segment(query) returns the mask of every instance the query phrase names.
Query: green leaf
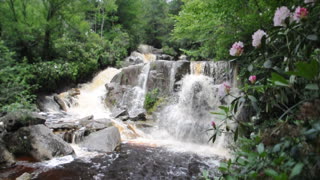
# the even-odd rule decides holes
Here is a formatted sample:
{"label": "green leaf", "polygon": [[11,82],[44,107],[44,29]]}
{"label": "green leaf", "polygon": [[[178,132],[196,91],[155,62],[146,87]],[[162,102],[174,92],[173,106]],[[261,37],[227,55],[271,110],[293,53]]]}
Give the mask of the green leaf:
{"label": "green leaf", "polygon": [[301,61],[296,63],[296,70],[292,72],[289,72],[286,74],[295,75],[306,78],[306,79],[311,80],[315,78],[319,73],[319,64],[316,60],[312,60],[310,63]]}
{"label": "green leaf", "polygon": [[250,64],[247,69],[248,69],[249,72],[252,72],[253,68],[253,66],[254,65]]}
{"label": "green leaf", "polygon": [[295,176],[299,175],[301,172],[303,168],[304,164],[300,163],[296,164],[292,170],[290,175],[290,179],[294,177]]}
{"label": "green leaf", "polygon": [[225,106],[219,106],[219,109],[222,109],[227,115],[229,111],[229,107]]}
{"label": "green leaf", "polygon": [[234,142],[236,142],[238,138],[239,128],[238,126],[235,131],[234,138]]}
{"label": "green leaf", "polygon": [[261,144],[257,145],[257,150],[259,154],[262,154],[264,151],[264,144],[263,143],[259,143]]}
{"label": "green leaf", "polygon": [[248,95],[248,98],[253,102],[257,102],[257,100],[254,96],[250,95]]}
{"label": "green leaf", "polygon": [[271,177],[275,178],[279,175],[275,170],[271,169],[267,169],[263,172],[265,172],[265,174]]}
{"label": "green leaf", "polygon": [[307,38],[308,39],[312,41],[317,41],[318,40],[318,36],[315,34],[311,34],[313,35],[308,35]]}
{"label": "green leaf", "polygon": [[319,86],[316,84],[307,84],[305,88],[305,89],[312,90],[319,90]]}
{"label": "green leaf", "polygon": [[211,114],[218,115],[224,115],[226,114],[214,112],[210,112]]}
{"label": "green leaf", "polygon": [[272,61],[268,60],[264,62],[263,66],[266,68],[271,68],[272,66]]}
{"label": "green leaf", "polygon": [[276,85],[280,86],[284,86],[288,87],[289,85],[289,81],[280,75],[276,73],[272,73],[271,82],[275,84]]}

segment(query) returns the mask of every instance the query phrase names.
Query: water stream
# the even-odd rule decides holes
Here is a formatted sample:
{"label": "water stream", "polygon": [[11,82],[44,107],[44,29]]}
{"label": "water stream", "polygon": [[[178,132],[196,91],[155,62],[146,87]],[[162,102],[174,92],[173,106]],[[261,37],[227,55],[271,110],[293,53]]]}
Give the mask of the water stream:
{"label": "water stream", "polygon": [[[91,82],[80,86],[78,95],[73,98],[66,98],[68,92],[58,95],[69,105],[66,112],[58,111],[55,105],[47,104],[49,111],[41,113],[49,119],[47,123],[72,122],[77,119],[92,115],[97,119],[104,118],[111,119],[113,123],[121,132],[122,144],[118,151],[106,154],[86,151],[75,144],[71,144],[76,153],[76,157],[71,156],[60,158],[56,158],[50,161],[37,163],[18,162],[18,166],[35,169],[36,179],[172,179],[176,178],[183,179],[197,179],[202,176],[203,172],[208,171],[211,177],[219,175],[217,168],[221,160],[231,157],[227,147],[229,143],[225,135],[218,138],[215,144],[207,143],[211,134],[206,131],[210,126],[212,120],[219,122],[210,112],[217,109],[221,102],[221,98],[218,94],[219,86],[216,79],[221,81],[221,77],[216,76],[214,68],[218,69],[217,64],[199,63],[191,63],[191,74],[183,77],[180,90],[177,94],[177,98],[168,99],[168,103],[158,114],[155,121],[140,122],[146,126],[139,126],[139,122],[123,121],[110,117],[111,112],[104,104],[106,92],[105,84],[110,82],[115,75],[122,70],[110,68],[100,72]],[[144,110],[143,105],[147,91],[147,81],[150,69],[150,63],[145,63],[138,78],[138,85],[124,95],[122,104],[126,104],[130,100],[129,114]],[[173,91],[176,66],[172,65],[170,72],[170,91]],[[210,73],[217,78],[210,77]],[[78,136],[83,136],[80,131]],[[209,71],[204,71],[209,67]]]}

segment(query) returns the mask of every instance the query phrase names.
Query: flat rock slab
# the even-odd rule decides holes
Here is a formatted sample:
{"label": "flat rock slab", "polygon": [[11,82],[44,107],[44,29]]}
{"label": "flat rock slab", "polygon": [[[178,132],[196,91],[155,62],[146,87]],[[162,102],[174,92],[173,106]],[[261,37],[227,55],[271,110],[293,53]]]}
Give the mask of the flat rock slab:
{"label": "flat rock slab", "polygon": [[118,129],[115,127],[108,127],[110,128],[103,129],[103,130],[92,133],[88,136],[85,139],[80,145],[81,146],[88,149],[88,150],[95,151],[106,152],[110,152],[114,151],[117,146],[120,145],[121,141],[120,133]]}

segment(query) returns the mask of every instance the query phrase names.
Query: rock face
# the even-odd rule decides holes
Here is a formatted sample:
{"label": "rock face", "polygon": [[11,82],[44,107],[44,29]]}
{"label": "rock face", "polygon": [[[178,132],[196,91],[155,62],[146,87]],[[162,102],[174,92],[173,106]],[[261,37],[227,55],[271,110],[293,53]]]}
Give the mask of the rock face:
{"label": "rock face", "polygon": [[134,86],[138,85],[139,79],[137,78],[141,72],[144,65],[145,64],[141,64],[132,66],[129,67],[123,68],[121,72],[114,76],[114,77],[111,81],[112,83],[116,83],[121,85]]}
{"label": "rock face", "polygon": [[15,112],[9,113],[6,115],[0,118],[0,122],[2,122],[5,130],[8,132],[11,132],[16,130],[22,127],[33,125],[42,124],[46,123],[44,122],[46,121],[44,117],[36,113],[30,112],[26,112],[20,111],[22,112]]}
{"label": "rock face", "polygon": [[30,155],[34,158],[40,161],[47,160],[53,158],[53,157],[69,155],[73,154],[74,152],[71,146],[60,138],[52,133],[50,129],[43,125],[36,125],[32,126],[26,127],[21,128],[13,133],[12,134],[8,134],[4,137],[4,141],[6,145],[9,149],[9,151],[16,155]]}
{"label": "rock face", "polygon": [[181,80],[183,76],[189,73],[190,73],[190,62],[186,61],[167,61],[159,60],[161,61],[152,62],[150,66],[151,66],[150,71],[148,78],[147,85],[148,91],[152,91],[154,89],[159,89],[160,93],[164,95],[170,95],[170,93],[174,91],[177,82]]}
{"label": "rock face", "polygon": [[3,164],[10,164],[14,163],[14,159],[13,155],[9,152],[5,146],[4,141],[3,143],[1,139],[0,141],[0,167]]}
{"label": "rock face", "polygon": [[117,146],[120,145],[121,141],[120,134],[119,130],[115,127],[111,127],[95,132],[86,137],[84,141],[81,143],[79,144],[83,147],[87,148],[88,150],[106,152],[110,152],[114,151]]}
{"label": "rock face", "polygon": [[169,96],[173,92],[178,90],[179,84],[178,82],[182,79],[182,77],[190,72],[190,61],[173,61],[157,60],[159,61],[154,61],[147,64],[141,64],[132,66],[125,68],[118,74],[112,79],[111,83],[106,84],[107,93],[106,98],[106,105],[113,111],[115,115],[120,116],[116,114],[119,109],[126,111],[126,109],[129,113],[129,119],[134,120],[140,119],[145,119],[144,115],[141,115],[141,106],[143,109],[143,103],[146,93],[151,91],[157,88],[162,96]]}

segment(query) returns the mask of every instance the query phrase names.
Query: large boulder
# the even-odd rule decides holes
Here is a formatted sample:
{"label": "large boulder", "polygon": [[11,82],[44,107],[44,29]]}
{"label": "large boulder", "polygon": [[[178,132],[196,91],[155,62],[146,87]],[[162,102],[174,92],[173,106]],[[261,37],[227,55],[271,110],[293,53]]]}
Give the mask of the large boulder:
{"label": "large boulder", "polygon": [[4,116],[0,118],[0,123],[1,121],[6,131],[11,132],[19,129],[19,128],[32,125],[43,124],[45,123],[46,119],[42,116],[37,113],[33,112],[21,111],[17,112],[13,112],[9,113]]}
{"label": "large boulder", "polygon": [[139,65],[135,65],[127,67],[122,69],[121,72],[114,76],[114,78],[110,81],[121,85],[125,85],[134,86],[138,85],[139,81],[139,79],[138,78],[141,72],[144,65],[145,64],[137,64]]}
{"label": "large boulder", "polygon": [[108,127],[110,128],[103,129],[103,130],[92,133],[88,136],[85,139],[82,143],[80,143],[81,146],[88,149],[88,150],[104,152],[110,152],[114,151],[116,147],[120,145],[121,141],[120,133],[118,129],[115,127]]}
{"label": "large boulder", "polygon": [[35,126],[24,127],[10,134],[8,134],[4,137],[4,141],[9,151],[16,155],[29,155],[36,159],[40,161],[52,159],[54,157],[69,155],[74,154],[72,147],[61,138],[53,134],[51,130],[47,127],[43,125],[33,125]]}
{"label": "large boulder", "polygon": [[37,104],[39,109],[43,112],[48,112],[53,111],[58,112],[60,109],[60,107],[54,99],[54,96],[39,96],[37,99]]}

